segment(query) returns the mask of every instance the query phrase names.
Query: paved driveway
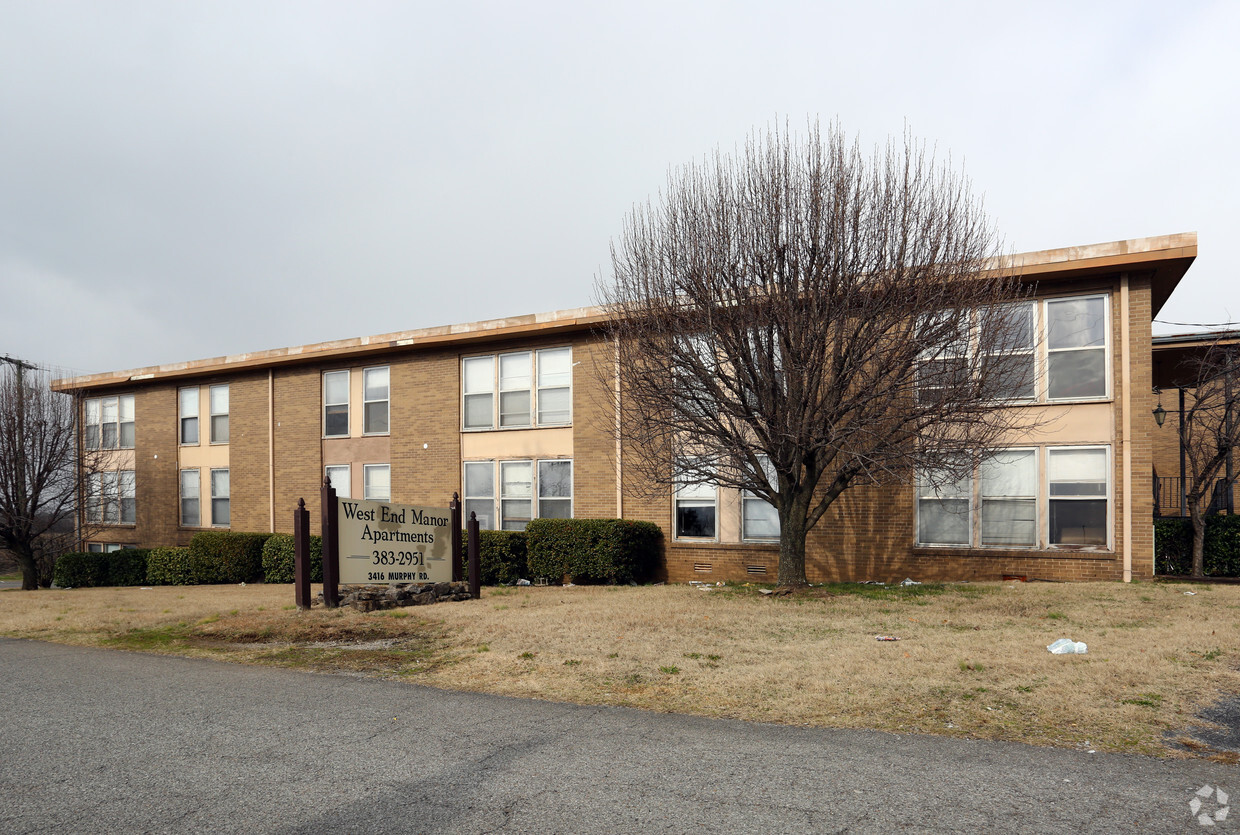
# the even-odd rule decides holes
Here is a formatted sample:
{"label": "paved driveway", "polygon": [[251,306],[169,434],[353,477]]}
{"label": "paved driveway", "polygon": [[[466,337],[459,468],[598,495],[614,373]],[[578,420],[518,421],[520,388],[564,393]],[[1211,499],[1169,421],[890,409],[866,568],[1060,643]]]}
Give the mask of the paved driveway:
{"label": "paved driveway", "polygon": [[[40,832],[275,832],[578,833],[993,831],[1029,832],[1202,831],[1188,807],[1197,789],[1218,785],[1240,799],[1240,770],[1203,761],[1167,761],[938,738],[786,727],[447,692],[407,684],[0,639],[0,705],[4,706],[0,760],[0,831],[11,834]],[[1225,820],[1209,831],[1240,830],[1240,820]]]}

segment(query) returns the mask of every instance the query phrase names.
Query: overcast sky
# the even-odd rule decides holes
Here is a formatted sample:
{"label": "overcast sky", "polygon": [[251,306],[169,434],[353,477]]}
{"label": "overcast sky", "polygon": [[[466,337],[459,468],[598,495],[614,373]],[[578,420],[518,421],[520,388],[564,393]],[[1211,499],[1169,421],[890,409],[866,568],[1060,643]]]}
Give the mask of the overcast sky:
{"label": "overcast sky", "polygon": [[658,193],[670,168],[743,142],[747,133],[777,121],[836,120],[869,147],[908,127],[962,164],[1012,249],[1024,251],[1197,230],[1201,255],[1159,318],[1177,322],[1223,322],[1240,317],[1234,240],[1240,227],[1240,50],[1240,2],[1005,3],[651,2],[476,3],[66,2],[0,0],[0,352],[79,373],[121,369],[355,336],[582,306],[594,302],[593,279],[610,274],[609,244],[632,205]]}

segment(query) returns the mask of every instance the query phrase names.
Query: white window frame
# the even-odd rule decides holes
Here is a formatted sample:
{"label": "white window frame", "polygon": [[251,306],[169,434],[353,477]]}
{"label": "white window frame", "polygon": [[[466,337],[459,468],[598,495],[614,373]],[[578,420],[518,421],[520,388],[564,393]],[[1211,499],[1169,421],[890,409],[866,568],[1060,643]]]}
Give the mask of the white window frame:
{"label": "white window frame", "polygon": [[[89,522],[98,524],[132,526],[136,524],[136,479],[134,470],[117,470],[92,473],[88,478],[88,491],[86,517]],[[132,502],[132,518],[126,519],[126,502]]]}
{"label": "white window frame", "polygon": [[[755,535],[749,533],[747,524],[748,516],[747,509],[750,503],[757,503],[775,509],[771,503],[749,491],[742,491],[741,500],[741,541],[763,543],[779,542],[780,538],[780,525],[777,511],[775,517],[776,533],[772,535]],[[758,455],[759,462],[772,486],[778,487],[776,476],[768,455]]]}
{"label": "white window frame", "polygon": [[[224,528],[231,528],[231,481],[229,468],[211,468],[210,473],[211,515],[211,527]],[[228,491],[221,493],[217,492],[217,480],[215,476],[222,472],[228,483]],[[217,503],[226,503],[228,520],[220,522],[217,517]]]}
{"label": "white window frame", "polygon": [[[980,549],[1035,549],[1044,539],[1041,502],[1042,488],[1042,459],[1041,448],[1034,446],[1011,447],[995,450],[995,456],[1007,453],[1032,453],[1034,478],[1033,493],[1027,496],[986,496],[983,474],[980,470],[975,476],[976,510],[976,519],[977,529],[974,533],[974,540]],[[1035,513],[1033,543],[986,543],[985,536],[984,505],[988,502],[1008,502],[1027,501],[1032,499]],[[985,467],[986,461],[980,466]]]}
{"label": "white window frame", "polygon": [[[180,388],[178,392],[178,402],[179,418],[178,429],[180,446],[198,446],[201,441],[200,421],[201,403],[201,388],[197,386]],[[187,421],[192,421],[194,439],[190,441],[186,440]],[[186,408],[186,400],[188,396],[192,396],[193,404],[193,414],[189,413]]]}
{"label": "white window frame", "polygon": [[[390,435],[391,421],[391,380],[390,365],[368,367],[362,370],[363,407],[362,412],[363,436],[383,436]],[[371,374],[382,371],[386,376],[386,397],[370,399],[366,395],[367,379]],[[370,429],[369,405],[383,403],[385,407],[385,427],[381,430],[374,430]]]}
{"label": "white window frame", "polygon": [[[1031,344],[1026,347],[1003,352],[991,356],[1025,356],[1029,358],[1032,377],[1032,393],[1027,397],[999,398],[998,402],[1006,404],[1017,405],[1035,404],[1039,401],[1046,387],[1042,372],[1045,365],[1038,349],[1040,326],[1041,305],[1034,299],[997,305],[1001,308],[1028,308],[1030,316],[1030,332]],[[976,320],[972,330],[977,343],[970,351],[971,355],[977,353],[983,346],[982,322]]]}
{"label": "white window frame", "polygon": [[[209,416],[209,444],[214,445],[225,445],[229,443],[230,423],[230,392],[228,384],[217,384],[209,386],[208,394]],[[216,392],[222,390],[224,401],[224,411],[217,411]],[[217,418],[222,418],[223,432],[217,432]],[[224,435],[222,440],[218,438],[220,434]]]}
{"label": "white window frame", "polygon": [[922,506],[923,501],[960,501],[960,496],[942,496],[940,489],[941,485],[937,486],[932,483],[923,483],[923,471],[919,469],[915,475],[915,540],[918,547],[955,549],[975,547],[974,543],[977,539],[975,514],[976,510],[977,474],[972,472],[966,477],[967,486],[964,495],[968,517],[965,542],[935,542],[922,540],[921,526]]}
{"label": "white window frame", "polygon": [[[534,478],[534,483],[535,504],[532,508],[535,514],[534,518],[573,518],[573,498],[575,473],[572,459],[558,458],[556,459],[538,459],[535,465]],[[544,464],[567,465],[569,477],[569,493],[567,497],[543,495],[543,486],[542,469]],[[567,504],[568,510],[567,516],[547,516],[543,514],[543,502],[550,502]]]}
{"label": "white window frame", "polygon": [[[179,527],[202,527],[201,478],[201,471],[197,468],[186,468],[179,471],[178,493],[179,497]],[[187,501],[194,502],[197,521],[191,524],[186,521],[185,506]],[[188,483],[193,485],[193,495],[187,495],[185,489]],[[191,477],[187,480],[186,475],[192,473]]]}
{"label": "white window frame", "polygon": [[[351,498],[351,464],[333,464],[325,466],[324,471],[325,477],[336,491],[337,498]],[[339,479],[343,484],[343,492],[337,482],[338,479],[333,478],[333,470],[344,475]]]}
{"label": "white window frame", "polygon": [[[1045,403],[1093,402],[1107,400],[1112,398],[1112,379],[1111,358],[1112,354],[1111,313],[1111,301],[1109,293],[1094,293],[1094,294],[1062,296],[1042,299],[1040,304],[1042,318],[1043,350],[1044,372],[1041,376]],[[1064,348],[1052,349],[1050,343],[1050,324],[1049,305],[1059,302],[1096,300],[1102,300],[1103,316],[1103,345],[1077,348]],[[1094,395],[1053,398],[1051,394],[1051,355],[1090,351],[1095,352],[1101,349],[1103,356],[1103,394]]]}
{"label": "white window frame", "polygon": [[[463,522],[468,523],[471,503],[488,502],[490,507],[485,520],[479,520],[481,529],[494,530],[497,519],[496,496],[496,478],[497,468],[495,459],[480,461],[466,461],[462,463],[462,492],[464,497],[463,512]],[[485,495],[477,492],[471,492],[471,486],[468,474],[471,468],[477,471],[485,469],[489,470],[491,487],[489,492]],[[478,513],[475,508],[473,512]]]}
{"label": "white window frame", "polygon": [[[350,437],[351,423],[350,409],[351,393],[351,375],[349,369],[338,369],[322,372],[322,393],[323,397],[322,420],[322,430],[324,438],[345,438]],[[345,425],[343,433],[330,433],[328,427],[328,412],[330,408],[344,406],[344,419]],[[343,374],[344,382],[344,398],[343,402],[329,400],[328,389],[328,377],[338,377]]]}
{"label": "white window frame", "polygon": [[[379,464],[363,464],[363,484],[364,500],[391,502],[391,465],[386,463]],[[372,489],[371,473],[376,473],[381,470],[386,471],[387,475],[387,496],[380,495]]]}
{"label": "white window frame", "polygon": [[[534,395],[536,369],[535,368],[535,352],[526,350],[501,353],[496,358],[498,393],[497,405],[498,411],[498,428],[503,429],[521,429],[530,428],[535,425],[536,406]],[[527,400],[526,419],[525,423],[513,422],[505,422],[506,416],[504,403],[505,395],[520,394],[525,393]],[[524,357],[527,374],[522,377],[526,381],[524,385],[506,386],[504,372],[505,359],[513,360]],[[521,414],[519,411],[511,414]],[[520,375],[516,379],[523,379]]]}
{"label": "white window frame", "polygon": [[[525,430],[523,429],[571,427],[573,419],[573,356],[571,344],[544,348],[462,356],[460,367],[460,395],[461,431],[467,432]],[[545,355],[560,354],[567,353],[568,376],[567,385],[542,384],[540,359]],[[505,386],[501,373],[504,358],[528,355],[530,367],[529,386]],[[503,394],[529,392],[529,422],[503,424]],[[565,391],[567,395],[567,416],[565,420],[540,420],[540,391]],[[473,363],[490,362],[490,388],[469,388],[467,368]],[[469,403],[486,397],[490,402],[490,422],[486,425],[468,423]]]}
{"label": "white window frame", "polygon": [[[1109,444],[1083,444],[1079,445],[1048,446],[1046,454],[1045,483],[1041,487],[1046,503],[1045,521],[1043,531],[1044,541],[1049,549],[1076,550],[1102,549],[1110,552],[1114,549],[1113,534],[1115,519],[1113,495],[1114,491],[1113,452]],[[1104,469],[1105,485],[1104,496],[1051,496],[1051,461],[1054,453],[1100,450],[1104,451]],[[1105,509],[1104,527],[1105,531],[1105,542],[1101,545],[1088,545],[1068,543],[1052,543],[1050,534],[1051,522],[1051,502],[1091,501],[1103,500]]]}
{"label": "white window frame", "polygon": [[[524,530],[527,523],[537,517],[537,503],[536,467],[534,459],[515,459],[499,461],[497,488],[499,503],[499,512],[497,520],[500,530]],[[528,495],[517,495],[505,493],[505,470],[521,466],[529,467],[529,490]],[[529,505],[529,517],[508,516],[505,504],[523,501]],[[506,527],[509,521],[517,521],[523,519],[524,523],[518,528]]]}
{"label": "white window frame", "polygon": [[[673,491],[672,524],[674,541],[703,542],[718,542],[721,530],[719,488],[716,483],[705,481],[684,482],[678,476]],[[710,507],[714,510],[713,532],[708,536],[682,535],[679,522],[679,511],[683,502],[685,506]]]}
{"label": "white window frame", "polygon": [[[136,425],[134,416],[135,398],[133,394],[87,398],[84,403],[84,445],[87,450],[115,449],[133,449]],[[114,426],[114,442],[110,445],[104,443],[104,426]],[[104,414],[109,411],[115,416],[115,420],[104,420]],[[130,435],[129,443],[125,444],[123,440],[126,434]],[[93,443],[90,429],[96,429]],[[126,425],[130,428],[128,434],[123,430]],[[129,417],[125,419],[126,412]]]}

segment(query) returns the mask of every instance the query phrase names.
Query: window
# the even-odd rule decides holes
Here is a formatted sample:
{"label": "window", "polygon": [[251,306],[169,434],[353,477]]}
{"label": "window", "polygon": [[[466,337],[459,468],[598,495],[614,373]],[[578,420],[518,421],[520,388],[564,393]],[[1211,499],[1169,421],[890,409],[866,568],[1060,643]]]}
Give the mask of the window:
{"label": "window", "polygon": [[91,473],[88,484],[90,494],[87,505],[87,517],[89,521],[97,523],[132,525],[136,523],[136,490],[135,473],[131,470]]}
{"label": "window", "polygon": [[390,464],[369,464],[364,466],[364,500],[390,501],[391,494],[390,487]]}
{"label": "window", "polygon": [[1036,335],[1034,302],[1000,306],[982,311],[978,316],[980,345],[993,349],[1007,349],[990,355],[988,362],[994,376],[988,387],[995,400],[1033,400],[1036,395]]}
{"label": "window", "polygon": [[475,513],[482,529],[522,530],[532,518],[572,518],[573,465],[571,459],[546,459],[535,461],[498,461],[499,485],[498,515],[496,511],[496,483],[497,461],[466,461],[463,466],[465,504],[463,509],[466,521],[471,512]]}
{"label": "window", "polygon": [[90,398],[85,401],[85,423],[84,440],[87,450],[105,449],[133,449],[135,444],[134,395],[121,395],[98,398]]}
{"label": "window", "polygon": [[126,545],[109,543],[88,543],[88,553],[112,553],[130,547]]}
{"label": "window", "polygon": [[972,317],[969,313],[943,313],[924,316],[918,327],[919,339],[933,347],[922,351],[917,366],[917,397],[919,402],[927,403],[938,402],[944,398],[945,393],[962,385],[968,380]]}
{"label": "window", "polygon": [[494,425],[493,413],[494,385],[494,356],[467,358],[463,360],[464,429],[491,429]]}
{"label": "window", "polygon": [[325,474],[331,486],[336,492],[337,498],[351,498],[351,465],[332,465],[325,468]]}
{"label": "window", "polygon": [[927,470],[918,475],[918,542],[922,544],[943,545],[969,545],[971,541],[971,513],[972,479],[967,477],[957,480],[942,470]]}
{"label": "window", "polygon": [[350,372],[347,370],[324,372],[323,379],[324,411],[324,437],[347,437],[349,433]]}
{"label": "window", "polygon": [[1104,295],[1052,300],[1046,301],[1048,380],[1047,398],[1051,400],[1097,398],[1105,397],[1108,391],[1106,369],[1107,300]]}
{"label": "window", "polygon": [[531,425],[531,371],[532,355],[528,352],[499,355],[500,393],[500,415],[499,426],[504,427],[523,427]]}
{"label": "window", "polygon": [[981,520],[980,542],[984,545],[1015,546],[1033,546],[1037,544],[1037,513],[1038,473],[1036,449],[1021,450],[1004,450],[985,462],[980,466]]}
{"label": "window", "polygon": [[716,534],[717,496],[717,486],[710,482],[693,483],[679,477],[674,497],[675,511],[675,537],[680,538],[714,538]]}
{"label": "window", "polygon": [[210,424],[210,444],[225,444],[229,442],[229,385],[216,385],[209,388]]}
{"label": "window", "polygon": [[563,347],[476,357],[462,358],[463,429],[470,430],[502,428],[525,428],[535,426],[562,426],[571,424],[571,399],[572,357],[571,348]]}
{"label": "window", "polygon": [[[742,538],[748,540],[765,540],[778,539],[780,535],[780,527],[778,513],[775,507],[765,500],[746,491],[742,498]],[[759,461],[768,480],[773,486],[777,486],[777,478],[768,456],[760,455]]]}
{"label": "window", "polygon": [[537,396],[539,425],[565,425],[571,423],[571,352],[569,348],[543,349],[537,352],[538,381]]}
{"label": "window", "polygon": [[201,525],[200,506],[200,471],[196,469],[186,469],[180,471],[180,524],[184,527],[197,527]]}
{"label": "window", "polygon": [[1050,449],[1048,466],[1050,530],[1050,543],[1058,545],[1106,546],[1108,539],[1108,455],[1106,447]]}
{"label": "window", "polygon": [[364,369],[363,374],[363,433],[368,435],[373,434],[387,434],[389,430],[389,366]]}
{"label": "window", "polygon": [[500,463],[501,511],[501,530],[523,530],[533,516],[533,464],[529,461],[513,461]]}
{"label": "window", "polygon": [[480,529],[494,529],[494,461],[484,462],[465,462],[464,467],[464,492],[465,496],[464,519],[467,523],[471,512],[475,513]]}
{"label": "window", "polygon": [[210,473],[211,485],[211,525],[218,527],[226,527],[230,525],[230,481],[228,469],[212,469]]}
{"label": "window", "polygon": [[180,445],[199,445],[199,425],[200,391],[198,387],[179,389]]}
{"label": "window", "polygon": [[538,462],[538,518],[572,519],[572,460],[543,460]]}

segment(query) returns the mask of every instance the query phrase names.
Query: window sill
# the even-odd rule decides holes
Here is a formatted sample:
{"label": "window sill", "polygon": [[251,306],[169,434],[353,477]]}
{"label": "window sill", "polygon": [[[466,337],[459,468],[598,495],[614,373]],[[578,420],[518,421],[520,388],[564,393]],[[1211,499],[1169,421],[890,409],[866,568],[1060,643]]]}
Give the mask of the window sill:
{"label": "window sill", "polygon": [[940,556],[982,558],[1012,558],[1112,560],[1117,558],[1116,552],[1109,550],[1092,548],[1087,546],[1048,546],[1044,548],[1012,548],[919,545],[914,545],[912,551],[915,556]]}
{"label": "window sill", "polygon": [[470,428],[468,427],[462,427],[460,431],[464,433],[506,432],[517,431],[523,431],[543,429],[555,429],[572,428],[572,423],[564,424],[536,425],[519,426]]}
{"label": "window sill", "polygon": [[136,528],[136,522],[128,523],[120,522],[88,521],[86,525],[95,525],[111,529],[125,528],[132,529]]}

